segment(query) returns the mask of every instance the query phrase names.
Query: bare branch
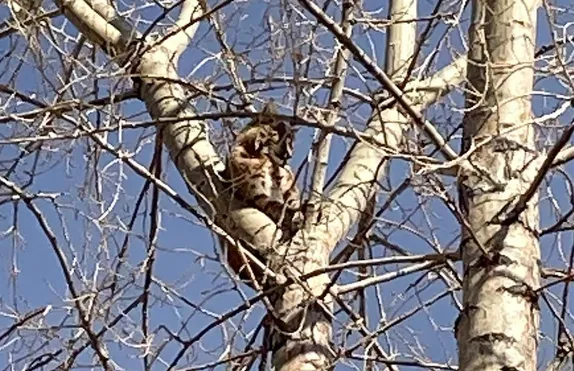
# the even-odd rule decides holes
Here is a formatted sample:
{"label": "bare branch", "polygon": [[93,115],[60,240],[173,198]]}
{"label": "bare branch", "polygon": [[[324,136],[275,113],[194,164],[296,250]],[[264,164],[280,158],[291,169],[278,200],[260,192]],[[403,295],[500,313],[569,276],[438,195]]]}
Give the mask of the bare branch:
{"label": "bare branch", "polygon": [[124,36],[121,30],[110,24],[105,18],[90,7],[86,1],[82,0],[54,0],[63,12],[74,24],[82,33],[86,37],[93,43],[99,46],[104,50],[113,55],[114,51],[123,51],[124,47]]}
{"label": "bare branch", "polygon": [[383,70],[378,67],[369,57],[346,36],[343,30],[314,3],[308,0],[299,0],[324,26],[330,30],[345,47],[349,49],[356,59],[360,61],[365,69],[371,73],[393,96],[402,108],[428,136],[430,140],[434,143],[447,160],[453,160],[457,158],[457,154],[448,144],[432,124],[425,120],[423,116],[415,109],[415,106],[399,88],[392,81]]}
{"label": "bare branch", "polygon": [[199,22],[197,20],[204,12],[203,6],[200,0],[184,0],[182,6],[180,13],[173,30],[168,32],[169,37],[162,41],[162,45],[170,50],[174,57],[174,63],[192,40],[199,26]]}
{"label": "bare branch", "polygon": [[[329,153],[331,146],[331,135],[327,132],[321,131],[316,134],[317,137],[314,150],[315,155],[313,173],[311,183],[311,193],[308,202],[308,206],[306,218],[307,223],[315,223],[320,206],[325,184]],[[337,118],[346,77],[347,61],[350,55],[349,50],[340,44],[333,63],[333,69],[331,73],[334,77],[326,113],[325,127],[333,127]],[[345,0],[342,4],[342,30],[348,39],[352,33],[352,20],[354,9],[353,2]],[[320,123],[323,118],[319,118]]]}

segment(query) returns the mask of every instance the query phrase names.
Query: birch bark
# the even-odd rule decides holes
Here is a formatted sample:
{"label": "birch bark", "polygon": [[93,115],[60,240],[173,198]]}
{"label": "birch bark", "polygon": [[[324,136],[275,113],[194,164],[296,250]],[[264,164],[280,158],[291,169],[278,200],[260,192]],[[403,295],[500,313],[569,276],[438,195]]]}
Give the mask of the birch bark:
{"label": "birch bark", "polygon": [[457,333],[461,370],[536,370],[537,331],[539,319],[536,290],[539,285],[539,245],[536,232],[538,225],[537,194],[531,195],[526,209],[518,213],[515,209],[518,200],[528,189],[537,174],[539,163],[535,146],[531,110],[531,94],[533,86],[533,68],[538,0],[474,0],[473,5],[473,23],[470,32],[470,47],[468,71],[469,90],[466,97],[469,110],[464,120],[464,151],[474,142],[491,139],[470,157],[471,167],[460,169],[459,178],[461,206],[470,226],[464,229],[461,246],[465,271],[463,289],[464,310],[458,320]]}

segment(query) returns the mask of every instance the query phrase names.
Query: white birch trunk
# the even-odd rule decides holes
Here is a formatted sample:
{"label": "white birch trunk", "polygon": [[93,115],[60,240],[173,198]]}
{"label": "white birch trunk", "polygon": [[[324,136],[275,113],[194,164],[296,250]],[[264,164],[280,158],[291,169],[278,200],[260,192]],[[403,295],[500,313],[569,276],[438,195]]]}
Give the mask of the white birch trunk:
{"label": "white birch trunk", "polygon": [[471,167],[464,168],[459,175],[461,206],[470,227],[463,229],[462,250],[464,266],[463,300],[465,306],[456,325],[461,371],[482,370],[536,370],[537,335],[539,316],[535,291],[539,285],[539,247],[536,232],[538,226],[537,193],[532,196],[526,209],[516,218],[512,218],[514,207],[520,196],[526,192],[537,173],[537,156],[534,140],[534,129],[531,119],[531,93],[533,86],[533,67],[538,0],[474,0],[473,5],[473,23],[470,34],[467,105],[470,109],[464,120],[464,150],[468,149],[472,143],[491,138],[490,142],[479,148],[470,158]]}

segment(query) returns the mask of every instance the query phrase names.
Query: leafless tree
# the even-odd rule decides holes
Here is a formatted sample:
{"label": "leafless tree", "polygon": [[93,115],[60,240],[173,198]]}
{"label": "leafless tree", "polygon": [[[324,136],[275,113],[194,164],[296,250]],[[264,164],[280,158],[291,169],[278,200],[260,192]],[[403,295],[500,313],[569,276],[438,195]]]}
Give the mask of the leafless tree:
{"label": "leafless tree", "polygon": [[[574,194],[571,178],[574,85],[572,79],[574,6],[565,0],[384,1],[322,0],[211,1],[9,0],[0,5],[0,248],[3,284],[0,294],[0,364],[4,370],[102,369],[147,370],[267,369],[290,370],[358,369],[571,370],[574,340],[570,332],[574,319],[569,307],[574,260],[572,237]],[[234,196],[223,177],[227,152],[239,130],[272,99],[280,107],[276,118],[299,128],[293,162],[304,197],[304,221],[290,237],[264,213]],[[228,264],[229,253],[248,265],[241,278]]]}

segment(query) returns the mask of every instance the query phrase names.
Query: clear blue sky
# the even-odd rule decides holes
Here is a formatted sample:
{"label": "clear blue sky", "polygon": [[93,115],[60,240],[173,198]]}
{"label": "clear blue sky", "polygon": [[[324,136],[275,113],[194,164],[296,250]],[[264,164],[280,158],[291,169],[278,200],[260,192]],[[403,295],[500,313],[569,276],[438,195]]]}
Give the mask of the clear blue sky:
{"label": "clear blue sky", "polygon": [[[49,201],[36,201],[58,237],[71,265],[74,250],[77,256],[76,285],[81,288],[79,271],[87,273],[86,280],[92,280],[96,271],[99,285],[106,277],[125,235],[116,227],[128,223],[143,182],[140,176],[102,151],[97,174],[106,177],[102,210],[93,204],[93,187],[87,189],[84,185],[93,165],[88,165],[85,155],[88,146],[93,151],[93,142],[79,140],[48,143],[46,147],[58,150],[42,152],[30,192],[59,192],[57,211]],[[151,332],[161,325],[176,333],[185,322],[185,330],[179,335],[185,339],[193,336],[217,316],[242,303],[242,298],[232,287],[215,258],[218,249],[211,233],[194,217],[162,195],[161,227],[154,275],[203,311],[194,310],[173,295],[154,285],[150,323]],[[15,309],[21,314],[51,304],[52,310],[45,318],[45,324],[55,326],[66,317],[72,304],[63,300],[68,295],[62,273],[53,251],[35,219],[23,204],[2,203],[0,211],[0,333],[14,322],[8,315]],[[432,252],[427,243],[410,231],[395,228],[411,213],[407,228],[417,227],[423,236],[433,236],[443,247],[456,248],[459,229],[455,220],[438,200],[425,198],[425,215],[418,209],[419,197],[409,190],[400,197],[397,205],[382,216],[381,229],[392,242],[415,254]],[[392,350],[404,354],[424,353],[434,362],[456,361],[456,349],[452,328],[457,312],[450,299],[445,298],[390,331],[387,336],[392,342]],[[391,320],[444,290],[444,285],[418,273],[367,290],[370,320],[376,323],[381,315],[374,297],[381,295],[386,318]],[[263,1],[231,4],[224,11],[232,25],[227,36],[230,45],[253,63],[266,60],[268,48],[254,49],[249,45],[264,23],[260,20],[271,16],[279,23],[278,7],[267,14]],[[190,47],[181,62],[181,75],[190,81],[208,81],[220,86],[230,79],[212,59],[196,70],[197,63],[220,49],[208,24],[203,22],[197,34],[197,42]],[[189,351],[195,365],[216,359],[220,354],[222,344],[232,336],[236,326],[250,332],[265,312],[259,305],[225,325],[225,330],[214,329]],[[36,99],[53,102],[54,94],[50,87],[42,87],[42,77],[29,52],[20,67],[15,60],[0,60],[0,84],[7,84],[15,68],[21,68],[10,85],[24,93],[36,93]],[[128,262],[123,283],[128,283],[130,271],[135,271],[145,255],[151,196],[147,197],[130,239]],[[437,66],[442,67],[450,62],[449,48],[461,49],[460,36],[466,29],[469,17],[464,17],[461,33],[450,31],[448,42],[441,38],[446,29],[443,23],[434,32],[422,55],[439,46]],[[141,164],[149,165],[153,148],[153,129],[127,131],[122,132],[121,146],[131,150],[141,146],[134,158]],[[385,33],[367,34],[357,25],[353,39],[372,57],[383,64]],[[560,267],[559,245],[568,253],[573,237],[568,233],[560,236],[560,241],[549,237],[542,238],[543,262]],[[142,362],[133,348],[109,344],[112,358],[127,370],[141,369]],[[185,198],[195,204],[174,167],[164,154],[165,181]],[[125,329],[115,334],[131,342],[140,341],[139,334],[128,335],[139,329],[140,308],[114,330]],[[551,348],[546,348],[555,336],[547,308],[541,300],[543,318],[542,329],[552,339],[542,339],[541,360],[553,355]],[[55,73],[61,73],[61,65],[54,51],[44,39],[41,46],[50,52],[44,61],[46,74],[59,87]],[[0,342],[0,366],[7,365],[11,351],[23,351],[19,346],[30,346],[32,335],[24,330],[24,337],[6,348]],[[312,130],[301,130],[297,140],[295,165],[305,161],[311,140]],[[142,274],[131,284],[114,307],[114,313],[128,305],[141,291]],[[121,106],[123,117],[132,121],[149,119],[141,103],[132,101]],[[429,109],[429,117],[444,128],[449,119],[460,123],[460,117],[447,107]],[[335,139],[332,148],[330,173],[334,171],[349,145],[347,140]],[[388,180],[395,188],[408,174],[407,164],[396,161],[392,165]],[[551,111],[557,101],[551,97],[534,95],[534,112],[538,115]],[[22,185],[28,178],[26,172],[32,169],[34,156],[27,156],[10,179]],[[361,74],[351,70],[347,86],[369,93],[362,79],[368,75],[354,62]],[[362,128],[370,111],[364,106],[349,113],[346,122]],[[0,147],[0,173],[20,151],[15,145]],[[21,136],[27,133],[22,124],[0,124],[0,137]],[[563,180],[556,179],[551,183],[560,206],[566,209],[569,204]],[[545,45],[551,42],[548,25],[542,10],[537,44]],[[21,54],[26,44],[22,38],[0,38],[0,51],[14,46]],[[536,83],[535,90],[568,93],[550,78]],[[97,225],[90,221],[113,203],[116,191],[119,197],[105,223]],[[364,0],[365,10],[383,9],[379,17],[386,16],[387,2]],[[117,81],[101,76],[98,82],[101,96],[105,96]],[[170,361],[180,347],[173,341],[161,353],[163,359]],[[549,201],[543,201],[541,225],[551,225]],[[148,20],[153,20],[158,8],[150,7],[135,13]],[[276,98],[281,104],[287,90],[280,89],[259,95]],[[421,0],[420,15],[429,15],[435,3]],[[287,59],[276,75],[292,75],[293,67]],[[9,111],[23,112],[32,108],[28,105],[8,103]],[[325,104],[327,90],[320,90],[314,94],[316,104]],[[332,37],[320,30],[322,46],[333,46]],[[16,216],[19,234],[1,235],[13,225]],[[4,115],[8,96],[0,94],[0,116]],[[263,64],[256,68],[256,77],[263,77],[270,66]],[[111,144],[120,145],[119,135],[112,133],[106,137]],[[160,330],[154,340],[156,347],[168,336]],[[563,125],[572,120],[573,114],[569,112],[558,120]],[[203,111],[213,111],[203,99],[197,107]],[[454,105],[462,107],[461,94],[453,94]],[[0,20],[7,19],[6,5],[0,5]],[[379,273],[396,270],[396,265],[378,268]],[[302,40],[304,25],[292,30]],[[69,338],[73,330],[59,330],[58,334]],[[251,75],[243,64],[240,71],[245,79]],[[86,115],[94,124],[98,118],[94,111]],[[406,288],[420,277],[419,285],[405,292]],[[55,339],[49,346],[55,350],[61,345]],[[387,339],[381,336],[379,340],[388,351]],[[358,337],[351,334],[347,344],[353,344]],[[373,252],[380,256],[385,252],[377,246]],[[74,45],[69,42],[65,46],[69,55]],[[368,81],[369,89],[378,88],[374,81]],[[86,349],[83,360],[87,362],[91,351]],[[18,275],[10,275],[14,264],[18,269]],[[314,70],[312,77],[320,77],[321,71]],[[234,345],[239,348],[245,345],[239,339]],[[372,54],[371,43],[376,44],[376,55]],[[63,24],[64,19],[60,16],[54,23]],[[458,139],[454,138],[452,145],[458,149]],[[573,21],[572,12],[563,16]],[[254,293],[243,288],[248,298]],[[432,221],[432,227],[426,224],[425,217]],[[163,366],[158,362],[154,369],[161,370]],[[329,49],[320,54],[327,59]],[[103,76],[112,69],[98,71]],[[220,123],[209,122],[217,130]],[[338,369],[351,369],[342,363]],[[345,324],[348,320],[346,316],[340,316]],[[384,203],[385,193],[378,200]],[[148,141],[142,146],[144,134]]]}

